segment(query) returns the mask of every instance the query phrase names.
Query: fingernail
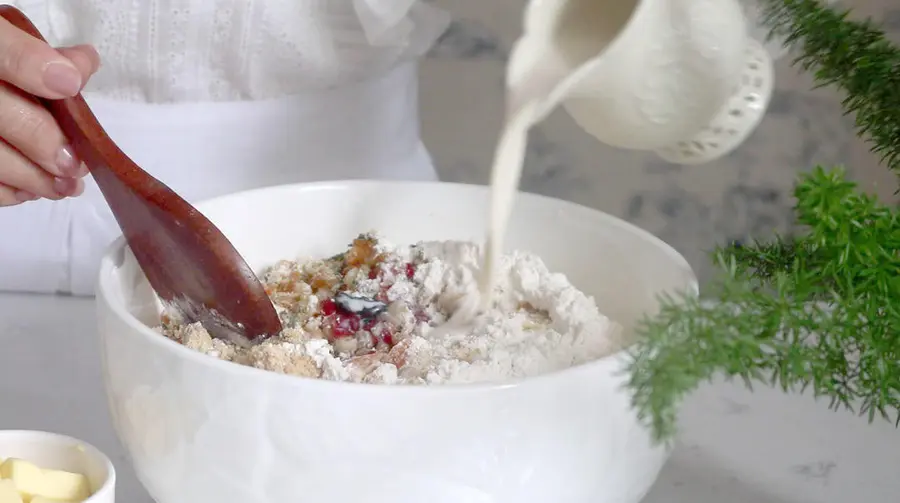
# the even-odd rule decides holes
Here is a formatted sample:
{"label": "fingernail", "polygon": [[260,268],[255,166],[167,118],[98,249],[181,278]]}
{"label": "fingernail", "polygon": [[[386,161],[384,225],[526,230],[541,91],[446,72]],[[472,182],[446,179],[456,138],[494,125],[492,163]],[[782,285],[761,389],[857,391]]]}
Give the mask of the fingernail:
{"label": "fingernail", "polygon": [[65,146],[58,151],[55,162],[58,169],[61,174],[68,177],[75,177],[79,175],[81,170],[81,163],[79,162],[70,146]]}
{"label": "fingernail", "polygon": [[82,79],[80,74],[76,68],[71,63],[55,62],[51,62],[45,66],[43,74],[43,80],[48,89],[65,96],[73,96],[79,93],[82,85]]}
{"label": "fingernail", "polygon": [[102,61],[99,53],[96,48],[92,45],[87,45],[87,49],[92,52],[94,60],[97,62],[98,69],[102,64]]}
{"label": "fingernail", "polygon": [[20,202],[27,202],[36,200],[40,197],[27,191],[22,190],[18,190],[14,193],[14,197]]}
{"label": "fingernail", "polygon": [[77,188],[77,180],[72,178],[64,178],[58,177],[54,179],[53,186],[54,190],[58,195],[63,196],[68,196],[74,193]]}

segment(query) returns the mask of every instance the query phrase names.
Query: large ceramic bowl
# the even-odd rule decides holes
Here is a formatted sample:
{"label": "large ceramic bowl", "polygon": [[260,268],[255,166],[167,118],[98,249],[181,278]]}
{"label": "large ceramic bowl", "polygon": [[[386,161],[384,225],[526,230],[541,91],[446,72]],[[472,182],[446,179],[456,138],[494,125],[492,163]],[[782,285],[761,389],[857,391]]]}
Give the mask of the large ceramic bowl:
{"label": "large ceramic bowl", "polygon": [[[647,431],[636,422],[620,373],[625,356],[620,354],[565,371],[505,384],[432,387],[362,385],[301,379],[219,361],[176,344],[150,329],[158,320],[152,296],[127,247],[120,240],[102,262],[98,302],[106,385],[115,425],[145,487],[158,503],[254,503],[258,502],[409,503],[636,503],[655,481],[668,453],[651,444]],[[330,255],[343,248],[356,234],[374,229],[397,244],[439,239],[482,240],[488,195],[486,188],[442,183],[341,182],[273,187],[231,195],[206,202],[199,207],[227,235],[252,266],[259,267],[302,254]],[[601,310],[628,328],[642,313],[654,310],[659,292],[696,288],[695,277],[681,255],[652,235],[606,214],[566,202],[533,195],[519,197],[509,234],[509,247],[539,253],[551,269],[565,273],[579,287],[595,297]]]}

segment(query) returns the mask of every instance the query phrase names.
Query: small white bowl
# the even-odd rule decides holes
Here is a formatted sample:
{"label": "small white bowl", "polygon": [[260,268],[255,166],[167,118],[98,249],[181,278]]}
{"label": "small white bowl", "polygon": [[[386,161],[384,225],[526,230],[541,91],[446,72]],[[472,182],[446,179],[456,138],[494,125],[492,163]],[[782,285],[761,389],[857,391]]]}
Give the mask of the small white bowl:
{"label": "small white bowl", "polygon": [[[158,503],[294,501],[327,501],[335,503],[637,503],[652,485],[668,453],[652,443],[630,407],[630,395],[622,389],[624,354],[543,376],[506,383],[456,386],[381,386],[296,378],[217,360],[170,341],[149,327],[160,323],[155,301],[130,252],[120,239],[102,261],[97,302],[106,386],[115,427],[148,491]],[[392,242],[409,244],[422,240],[483,240],[489,194],[485,187],[450,184],[358,181],[280,186],[222,197],[199,205],[255,269],[298,255],[327,256],[345,248],[358,233],[375,230]],[[519,196],[508,236],[509,247],[537,253],[552,270],[566,274],[577,287],[596,298],[600,310],[629,329],[642,314],[657,309],[658,293],[696,289],[695,277],[685,260],[668,245],[632,225],[598,211],[556,199],[527,194]]]}
{"label": "small white bowl", "polygon": [[74,438],[54,433],[25,430],[0,430],[0,459],[19,458],[33,463],[42,468],[62,470],[83,474],[87,477],[91,485],[92,495],[83,503],[114,503],[116,476],[114,467],[108,457],[92,445]]}

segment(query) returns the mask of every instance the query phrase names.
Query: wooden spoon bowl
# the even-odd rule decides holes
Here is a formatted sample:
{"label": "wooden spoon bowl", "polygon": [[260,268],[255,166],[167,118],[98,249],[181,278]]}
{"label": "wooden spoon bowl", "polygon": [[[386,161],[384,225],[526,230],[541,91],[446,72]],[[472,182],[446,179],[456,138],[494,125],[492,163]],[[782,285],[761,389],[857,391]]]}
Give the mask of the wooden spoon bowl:
{"label": "wooden spoon bowl", "polygon": [[[147,173],[123,153],[105,132],[81,95],[61,100],[34,99],[50,112],[71,144],[76,155],[85,163],[112,211],[132,251],[150,284],[162,300],[179,308],[189,322],[200,322],[214,336],[240,343],[257,342],[282,330],[281,322],[264,288],[253,271],[225,236],[202,214],[168,187]],[[12,6],[0,6],[0,16],[32,36],[44,41],[43,36],[24,14]]]}

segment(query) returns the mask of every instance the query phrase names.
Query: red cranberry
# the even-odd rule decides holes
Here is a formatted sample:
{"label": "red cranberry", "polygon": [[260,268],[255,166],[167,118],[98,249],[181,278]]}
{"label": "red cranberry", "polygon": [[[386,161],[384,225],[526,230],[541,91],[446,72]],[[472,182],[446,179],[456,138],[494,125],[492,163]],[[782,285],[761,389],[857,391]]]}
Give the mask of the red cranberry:
{"label": "red cranberry", "polygon": [[389,346],[393,346],[394,345],[392,333],[388,330],[386,329],[382,331],[381,339]]}
{"label": "red cranberry", "polygon": [[322,302],[321,307],[321,313],[325,316],[330,316],[336,313],[337,307],[335,301],[332,299],[327,299]]}
{"label": "red cranberry", "polygon": [[405,272],[408,279],[411,280],[414,278],[416,272],[416,268],[415,264],[411,263],[407,263],[406,266]]}
{"label": "red cranberry", "polygon": [[371,279],[377,279],[377,278],[379,274],[379,268],[375,266],[371,267],[368,274],[368,278]]}
{"label": "red cranberry", "polygon": [[332,329],[332,333],[335,338],[353,336],[360,328],[360,319],[358,316],[350,314],[339,313],[335,317]]}

